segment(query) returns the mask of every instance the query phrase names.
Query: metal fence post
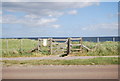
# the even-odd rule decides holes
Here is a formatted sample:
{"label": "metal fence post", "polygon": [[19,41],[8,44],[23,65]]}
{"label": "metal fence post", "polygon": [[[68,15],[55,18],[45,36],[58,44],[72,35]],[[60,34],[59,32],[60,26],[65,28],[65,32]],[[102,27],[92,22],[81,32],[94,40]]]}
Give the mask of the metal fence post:
{"label": "metal fence post", "polygon": [[100,42],[99,37],[97,37],[97,42]]}
{"label": "metal fence post", "polygon": [[115,37],[113,37],[113,42],[115,42]]}

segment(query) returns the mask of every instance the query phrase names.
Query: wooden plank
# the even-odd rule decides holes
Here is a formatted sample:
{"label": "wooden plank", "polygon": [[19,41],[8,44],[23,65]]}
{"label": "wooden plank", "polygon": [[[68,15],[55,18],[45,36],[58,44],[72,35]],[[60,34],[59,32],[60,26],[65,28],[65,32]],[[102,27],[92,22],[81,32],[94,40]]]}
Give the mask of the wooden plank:
{"label": "wooden plank", "polygon": [[71,40],[83,40],[80,38],[71,38]]}
{"label": "wooden plank", "polygon": [[57,45],[55,44],[60,45],[67,45],[64,43],[53,43],[53,45]]}
{"label": "wooden plank", "polygon": [[81,46],[81,44],[71,44],[71,46]]}
{"label": "wooden plank", "polygon": [[58,45],[60,43],[51,43],[54,45]]}
{"label": "wooden plank", "polygon": [[56,46],[51,48],[55,48],[66,49],[68,47],[60,47]]}
{"label": "wooden plank", "polygon": [[91,51],[91,49],[84,45],[81,46],[85,48],[89,51],[90,49]]}
{"label": "wooden plank", "polygon": [[73,50],[76,51],[80,51],[82,49],[71,49],[73,52]]}
{"label": "wooden plank", "polygon": [[80,52],[71,52],[74,54],[78,54]]}
{"label": "wooden plank", "polygon": [[51,39],[54,41],[67,41],[67,39]]}

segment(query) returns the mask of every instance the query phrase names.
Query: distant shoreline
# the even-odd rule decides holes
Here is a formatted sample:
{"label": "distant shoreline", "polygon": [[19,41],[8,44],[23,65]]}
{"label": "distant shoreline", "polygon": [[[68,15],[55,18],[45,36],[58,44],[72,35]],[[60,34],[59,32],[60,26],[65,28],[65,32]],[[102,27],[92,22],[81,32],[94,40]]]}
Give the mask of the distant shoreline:
{"label": "distant shoreline", "polygon": [[[120,37],[118,36],[100,36],[98,37],[82,37],[83,41],[96,42],[98,42],[99,39],[99,42],[110,41],[117,41],[115,42],[120,41]],[[56,39],[61,39],[74,38],[81,38],[79,37],[4,37],[0,38],[1,39],[32,39],[37,40],[38,38],[45,39],[51,38]]]}

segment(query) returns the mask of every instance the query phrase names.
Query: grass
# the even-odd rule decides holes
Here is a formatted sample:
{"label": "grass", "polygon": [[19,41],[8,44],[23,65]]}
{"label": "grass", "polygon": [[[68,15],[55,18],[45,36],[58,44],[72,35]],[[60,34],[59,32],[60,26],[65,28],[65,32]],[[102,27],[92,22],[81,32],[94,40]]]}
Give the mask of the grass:
{"label": "grass", "polygon": [[97,57],[99,58],[85,59],[81,59],[67,60],[24,60],[20,61],[16,60],[18,61],[11,60],[7,60],[1,61],[5,64],[2,64],[6,66],[17,65],[107,65],[116,64],[114,65],[119,64],[120,64],[120,62],[118,62],[118,58],[116,57]]}
{"label": "grass", "polygon": [[[28,53],[28,51],[29,51],[37,46],[38,42],[37,40],[24,39],[19,40],[21,39],[7,39],[8,41],[8,49],[7,46],[6,39],[1,39],[0,40],[2,40],[2,56],[5,57],[35,57],[46,56],[50,55],[50,54],[48,50],[48,45],[47,47],[43,47],[42,51],[40,52],[37,51],[32,53]],[[71,55],[76,56],[110,56],[119,55],[118,52],[118,46],[119,46],[118,42],[107,41],[105,42],[101,42],[97,43],[93,42],[83,42],[83,44],[91,49],[91,51],[85,51],[87,50],[83,48],[83,52],[81,54],[80,52],[76,53],[72,53]],[[21,43],[19,42],[22,40],[22,46],[21,48]],[[75,48],[80,48],[76,46],[77,47],[72,47]],[[73,42],[76,43],[78,42]],[[1,49],[0,51],[1,53]]]}
{"label": "grass", "polygon": [[[85,49],[84,49],[82,53],[77,53],[73,55],[80,56],[110,56],[119,55],[118,50],[118,46],[119,46],[118,42],[107,41],[105,42],[98,42],[100,43],[92,42],[83,42],[83,44],[91,49],[92,50],[87,52]],[[76,48],[77,48],[77,47],[76,46]]]}

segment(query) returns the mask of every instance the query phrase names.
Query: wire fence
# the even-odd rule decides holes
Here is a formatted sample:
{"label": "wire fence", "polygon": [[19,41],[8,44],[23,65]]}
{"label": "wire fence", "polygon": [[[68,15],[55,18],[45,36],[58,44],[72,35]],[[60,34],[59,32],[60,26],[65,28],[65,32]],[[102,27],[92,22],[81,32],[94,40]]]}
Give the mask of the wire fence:
{"label": "wire fence", "polygon": [[15,52],[28,51],[35,47],[37,45],[37,41],[36,40],[22,39],[2,39],[2,48],[0,50],[2,50],[3,53],[8,52]]}
{"label": "wire fence", "polygon": [[[20,50],[18,51],[22,50],[26,50],[24,51],[29,50],[36,46],[38,42],[37,40],[21,39],[0,39],[1,40],[3,41],[1,42],[2,44],[1,43],[2,47],[0,49],[1,50],[5,51],[4,50],[8,51],[15,50]],[[95,42],[99,42],[110,41],[118,42],[120,39],[119,37],[82,37],[83,41]]]}
{"label": "wire fence", "polygon": [[[2,56],[24,56],[25,54],[26,56],[30,56],[30,55],[40,55],[41,54],[42,55],[42,54],[45,54],[45,55],[48,54],[49,55],[49,54],[52,54],[50,53],[50,45],[49,44],[47,46],[43,46],[43,41],[42,44],[39,45],[42,45],[42,47],[40,51],[38,50],[38,46],[40,46],[38,45],[39,43],[38,39],[36,40],[36,39],[33,39],[31,40],[31,39],[0,39],[0,42],[1,42],[0,46],[2,46],[2,47],[0,47],[0,52]],[[99,51],[104,50],[106,52],[106,50],[109,50],[110,51],[112,50],[112,52],[111,52],[112,54],[115,54],[117,49],[118,49],[118,41],[115,41],[117,39],[113,38],[113,40],[114,42],[102,42],[100,41],[101,40],[101,38],[99,38],[98,43],[97,42],[93,42],[93,41],[92,42],[83,42],[83,44],[82,45],[84,48],[87,48],[85,46],[89,47],[90,49],[95,49],[97,51],[97,49],[95,49],[96,48],[96,46],[98,46],[98,45],[102,45],[103,47],[99,47]],[[58,51],[60,51],[63,52],[61,51],[62,48],[64,50],[63,48],[60,47],[60,45],[59,44],[57,44],[57,42],[54,43],[58,45],[54,45],[52,46],[53,49],[52,50],[55,51],[55,50],[58,49]],[[78,50],[79,49],[80,50],[78,47],[78,46],[73,47],[71,50],[75,48],[75,50]],[[74,42],[74,40],[73,41],[74,43],[73,43],[73,46],[75,43],[76,45],[80,45],[75,42]],[[65,46],[63,46],[63,44],[61,44],[62,45],[62,47],[65,47],[66,45],[68,46],[67,44],[64,44]],[[34,49],[37,49],[35,52],[30,52],[33,51]],[[54,47],[58,47],[56,49],[54,49]],[[63,43],[63,42],[59,41],[60,43]],[[83,41],[85,41],[83,37]],[[57,40],[60,40],[60,39],[57,39]],[[54,52],[58,54],[57,52]],[[100,54],[103,54],[100,52]],[[71,46],[72,43],[70,45]],[[105,48],[106,50],[104,50]],[[92,55],[93,53],[91,53]],[[49,43],[49,40],[48,43]],[[67,48],[64,48],[67,49]],[[109,40],[109,41],[111,41]],[[97,44],[99,44],[97,45]],[[38,52],[40,52],[38,53]],[[106,53],[105,54],[106,55]],[[56,39],[55,40],[56,40]],[[63,39],[62,40],[63,40]],[[85,46],[84,46],[85,45]],[[59,50],[60,49],[60,50]],[[37,50],[38,50],[38,51]],[[47,51],[46,50],[47,50]],[[49,50],[49,51],[48,50]],[[92,52],[92,51],[91,51]],[[114,52],[115,52],[115,53]],[[98,53],[97,53],[98,54]],[[110,53],[109,54],[110,54]]]}
{"label": "wire fence", "polygon": [[[2,45],[2,47],[0,47],[0,48],[0,52],[4,53],[9,52],[15,52],[28,51],[32,49],[38,45],[38,40],[34,39],[30,40],[31,39],[0,39],[2,41],[0,46]],[[119,37],[83,37],[83,39],[82,37],[83,41],[98,42],[111,41],[118,42],[119,41]]]}

